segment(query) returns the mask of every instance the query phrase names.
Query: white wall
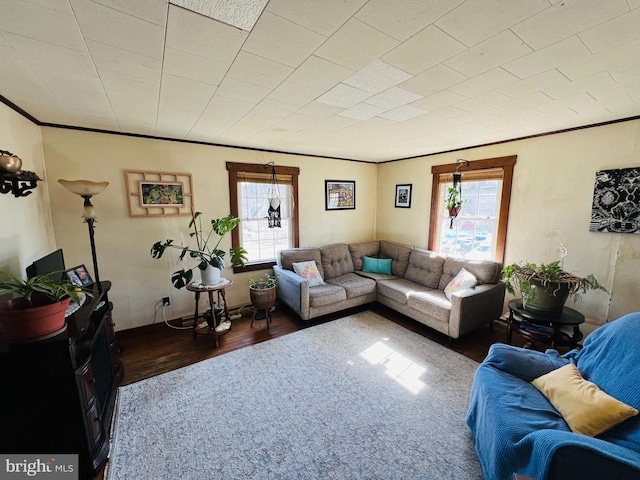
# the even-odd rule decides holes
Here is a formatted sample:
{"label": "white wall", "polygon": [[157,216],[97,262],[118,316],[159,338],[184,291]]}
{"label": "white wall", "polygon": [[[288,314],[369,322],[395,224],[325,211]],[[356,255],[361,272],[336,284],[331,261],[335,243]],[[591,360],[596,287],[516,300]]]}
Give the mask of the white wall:
{"label": "white wall", "polygon": [[0,102],[0,149],[12,152],[23,160],[23,170],[32,171],[45,181],[38,184],[31,194],[25,197],[15,197],[9,193],[0,195],[0,271],[7,271],[19,277],[24,277],[26,268],[33,260],[41,257],[55,250],[55,245],[48,198],[47,173],[44,166],[40,128]]}
{"label": "white wall", "polygon": [[[580,303],[567,305],[584,313],[592,323],[601,324],[631,311],[640,311],[640,299],[637,294],[638,280],[637,273],[640,269],[640,235],[589,232],[589,224],[596,170],[640,166],[640,121],[633,121],[468,150],[381,164],[378,173],[378,208],[376,236],[422,247],[427,246],[431,192],[431,166],[456,162],[457,158],[471,160],[512,155],[518,155],[515,169],[505,256],[505,263],[524,261],[549,263],[559,259],[556,250],[562,242],[569,252],[564,263],[565,269],[583,275],[593,273],[611,293],[588,292]],[[413,183],[412,209],[394,209],[395,183]]]}
{"label": "white wall", "polygon": [[[153,243],[169,238],[180,239],[180,230],[187,240],[189,216],[144,218],[129,217],[125,176],[125,170],[139,170],[192,173],[194,183],[195,209],[203,212],[205,220],[227,216],[230,210],[226,161],[265,164],[273,160],[277,165],[299,167],[300,244],[304,246],[320,246],[328,243],[364,241],[373,239],[374,228],[377,167],[373,164],[269,153],[255,151],[51,128],[43,128],[44,149],[51,180],[50,187],[52,215],[58,244],[64,251],[67,265],[84,264],[91,269],[91,257],[87,229],[81,222],[82,200],[57,184],[57,178],[109,181],[110,185],[104,192],[92,199],[98,218],[96,226],[96,243],[101,279],[112,281],[111,298],[114,304],[114,316],[117,330],[148,324],[153,321],[154,305],[164,296],[171,296],[171,306],[166,312],[169,319],[193,314],[193,294],[185,290],[175,290],[170,281],[171,273],[183,267],[175,262],[176,256],[168,253],[160,260],[152,259],[149,252]],[[356,180],[356,210],[325,211],[324,179]],[[249,303],[248,279],[263,272],[236,274],[228,267],[222,274],[235,283],[227,289],[227,301],[231,307]],[[229,235],[221,245],[227,251],[232,244]]]}

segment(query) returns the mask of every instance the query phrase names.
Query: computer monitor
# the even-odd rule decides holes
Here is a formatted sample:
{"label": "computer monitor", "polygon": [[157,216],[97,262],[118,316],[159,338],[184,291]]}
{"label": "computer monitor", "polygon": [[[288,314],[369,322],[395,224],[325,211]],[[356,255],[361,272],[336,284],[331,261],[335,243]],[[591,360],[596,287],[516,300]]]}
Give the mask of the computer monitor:
{"label": "computer monitor", "polygon": [[61,281],[64,279],[65,266],[62,248],[55,251],[35,261],[26,269],[27,277],[31,278],[35,276],[48,275],[52,280]]}

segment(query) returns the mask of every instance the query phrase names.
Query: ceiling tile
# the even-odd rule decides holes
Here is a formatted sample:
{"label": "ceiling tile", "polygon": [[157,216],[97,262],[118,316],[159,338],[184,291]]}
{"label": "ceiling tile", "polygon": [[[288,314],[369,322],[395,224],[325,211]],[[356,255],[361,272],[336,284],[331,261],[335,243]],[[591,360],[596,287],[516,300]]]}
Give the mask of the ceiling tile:
{"label": "ceiling tile", "polygon": [[214,60],[170,48],[165,48],[162,72],[214,85],[218,85],[221,81],[230,65]]}
{"label": "ceiling tile", "polygon": [[630,63],[617,67],[610,69],[609,72],[617,82],[620,82],[638,77],[640,76],[640,58],[638,61]]}
{"label": "ceiling tile", "polygon": [[418,100],[411,103],[412,106],[422,109],[426,111],[430,111],[454,104],[465,99],[465,97],[448,90],[443,90]]}
{"label": "ceiling tile", "polygon": [[343,108],[325,104],[315,101],[306,105],[299,109],[296,113],[320,119],[325,119],[333,116],[343,111]]}
{"label": "ceiling tile", "polygon": [[227,64],[231,64],[248,36],[247,32],[180,8],[170,5],[166,34],[166,46],[175,49],[211,59]]}
{"label": "ceiling tile", "polygon": [[547,71],[568,63],[590,56],[591,53],[577,36],[573,36],[519,58],[504,65],[505,69],[522,79]]}
{"label": "ceiling tile", "polygon": [[531,94],[541,90],[565,83],[569,81],[566,77],[556,70],[550,70],[500,88],[497,90],[511,97],[516,98],[522,96]]}
{"label": "ceiling tile", "polygon": [[0,31],[0,46],[10,46],[9,42],[5,39],[1,33]]}
{"label": "ceiling tile", "polygon": [[633,10],[587,30],[579,34],[581,39],[592,52],[598,52],[608,48],[640,38],[640,9]]}
{"label": "ceiling tile", "polygon": [[497,91],[491,91],[463,101],[458,102],[454,105],[455,107],[469,112],[473,112],[493,105],[511,100],[509,97]]}
{"label": "ceiling tile", "polygon": [[349,108],[373,95],[368,92],[343,84],[339,84],[318,98],[317,101],[326,104],[345,108]]}
{"label": "ceiling tile", "polygon": [[450,87],[467,79],[467,77],[446,66],[441,64],[413,78],[402,83],[399,86],[404,89],[423,96],[427,96]]}
{"label": "ceiling tile", "polygon": [[519,80],[518,78],[512,75],[501,68],[497,68],[472,78],[459,83],[451,87],[450,90],[465,97],[473,97],[515,82]]}
{"label": "ceiling tile", "polygon": [[515,99],[511,99],[507,101],[495,104],[493,107],[498,110],[505,112],[514,112],[530,107],[534,107],[551,102],[553,99],[541,92],[536,92],[529,95],[522,96]]}
{"label": "ceiling tile", "polygon": [[73,15],[73,12],[69,3],[68,0],[26,0],[30,3],[53,10],[70,15]]}
{"label": "ceiling tile", "polygon": [[507,30],[492,37],[445,62],[444,64],[467,76],[474,76],[492,69],[531,52],[532,50],[526,45],[515,35],[511,31]]}
{"label": "ceiling tile", "polygon": [[30,66],[36,75],[48,86],[58,85],[57,86],[75,91],[79,91],[98,94],[104,94],[104,88],[96,72],[92,75],[84,75],[65,69],[61,64],[56,67],[37,65]]}
{"label": "ceiling tile", "polygon": [[197,141],[210,141],[229,128],[247,114],[255,105],[243,102],[229,98],[221,97],[214,95],[211,101],[202,114],[189,133],[186,138]]}
{"label": "ceiling tile", "polygon": [[360,103],[338,114],[342,116],[359,120],[367,120],[374,117],[379,114],[385,111],[385,109],[380,107],[366,104]]}
{"label": "ceiling tile", "polygon": [[345,67],[321,58],[315,56],[311,56],[287,78],[287,81],[312,88],[327,90],[336,85],[354,73],[354,71]]}
{"label": "ceiling tile", "polygon": [[88,40],[87,43],[91,57],[96,67],[101,74],[105,70],[122,73],[131,76],[138,77],[154,81],[159,81],[161,72],[161,61],[114,47],[93,41]]}
{"label": "ceiling tile", "polygon": [[161,95],[170,95],[178,97],[194,99],[205,103],[201,109],[202,111],[216,91],[216,87],[213,85],[188,79],[181,77],[168,74],[162,74],[161,89]]}
{"label": "ceiling tile", "polygon": [[629,10],[626,0],[564,0],[518,24],[511,28],[521,39],[536,50],[583,31],[624,13]]}
{"label": "ceiling tile", "polygon": [[149,22],[87,0],[70,0],[82,33],[86,38],[156,59],[161,59],[164,46],[164,28]]}
{"label": "ceiling tile", "polygon": [[388,110],[413,102],[423,97],[416,94],[397,87],[394,87],[367,99],[365,103],[379,107]]}
{"label": "ceiling tile", "polygon": [[305,60],[325,41],[326,37],[298,25],[269,12],[265,12],[260,21],[255,27],[242,47],[242,50],[293,67],[297,67]]}
{"label": "ceiling tile", "polygon": [[216,92],[216,95],[227,98],[238,100],[246,103],[257,104],[267,96],[271,90],[267,88],[232,79],[233,78],[226,77],[220,84]]}
{"label": "ceiling tile", "polygon": [[382,57],[382,60],[407,72],[414,74],[418,74],[459,53],[466,49],[464,45],[445,33],[433,25],[426,28]]}
{"label": "ceiling tile", "polygon": [[549,7],[548,0],[511,0],[507,1],[493,0],[467,0],[440,19],[435,24],[454,38],[468,46],[473,46],[483,41],[521,21]]}
{"label": "ceiling tile", "polygon": [[379,116],[386,119],[391,120],[398,122],[404,121],[424,114],[428,112],[421,109],[411,106],[405,105],[381,114]]}
{"label": "ceiling tile", "polygon": [[364,90],[371,93],[376,93],[381,92],[413,77],[411,75],[379,60],[377,60],[343,81],[342,83]]}
{"label": "ceiling tile", "polygon": [[85,50],[83,38],[73,15],[54,9],[24,1],[10,1],[2,0],[0,4],[0,31],[6,32],[77,50]]}
{"label": "ceiling tile", "polygon": [[360,70],[398,45],[398,41],[371,27],[353,18],[346,23],[315,52],[317,56],[354,70]]}
{"label": "ceiling tile", "polygon": [[269,94],[268,98],[300,106],[308,104],[323,94],[323,90],[314,89],[286,81],[285,81]]}
{"label": "ceiling tile", "polygon": [[636,62],[640,56],[640,40],[634,40],[634,41],[602,51],[591,56],[565,65],[558,68],[558,70],[569,78],[573,80],[627,64]]}
{"label": "ceiling tile", "polygon": [[415,35],[425,27],[438,19],[465,0],[431,0],[427,2],[423,2],[412,0],[371,0],[354,16],[358,19],[396,39],[404,41]]}
{"label": "ceiling tile", "polygon": [[330,36],[367,2],[365,0],[322,0],[322,2],[315,0],[297,0],[293,2],[289,0],[270,0],[267,6],[266,10],[295,23],[325,36]]}
{"label": "ceiling tile", "polygon": [[168,4],[168,0],[137,0],[133,1],[129,0],[91,0],[95,2],[127,14],[156,24],[157,25],[164,27],[166,23]]}
{"label": "ceiling tile", "polygon": [[101,73],[101,80],[109,98],[113,103],[126,104],[135,104],[142,101],[152,104],[157,104],[160,90],[160,78],[156,81],[146,79],[132,76],[118,72],[106,70]]}
{"label": "ceiling tile", "polygon": [[205,16],[247,31],[251,31],[261,14],[268,0],[247,0],[239,1],[217,0],[170,0],[171,3]]}
{"label": "ceiling tile", "polygon": [[272,89],[279,85],[287,77],[291,74],[294,68],[245,52],[241,51],[232,65],[227,74],[228,78],[239,80],[256,85]]}

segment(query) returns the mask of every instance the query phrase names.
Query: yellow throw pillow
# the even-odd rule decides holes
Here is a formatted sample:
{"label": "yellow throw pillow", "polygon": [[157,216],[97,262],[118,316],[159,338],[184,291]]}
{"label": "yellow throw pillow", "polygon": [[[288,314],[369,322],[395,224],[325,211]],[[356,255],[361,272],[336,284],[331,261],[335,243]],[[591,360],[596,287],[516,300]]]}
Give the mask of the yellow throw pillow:
{"label": "yellow throw pillow", "polygon": [[534,379],[532,383],[550,402],[561,414],[573,432],[593,437],[609,429],[627,419],[638,414],[638,410],[610,396],[593,383],[583,379],[580,373],[574,364],[569,364]]}

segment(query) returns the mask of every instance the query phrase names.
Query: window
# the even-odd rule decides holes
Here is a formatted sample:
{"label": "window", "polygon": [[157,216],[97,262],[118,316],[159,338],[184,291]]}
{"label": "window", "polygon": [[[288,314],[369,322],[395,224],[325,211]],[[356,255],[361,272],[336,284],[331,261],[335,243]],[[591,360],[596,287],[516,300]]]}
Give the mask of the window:
{"label": "window", "polygon": [[234,267],[234,273],[268,268],[274,266],[277,251],[298,246],[298,232],[297,191],[299,168],[275,166],[278,196],[281,200],[281,228],[269,228],[267,218],[268,204],[272,169],[271,165],[228,163],[231,214],[241,219],[240,227],[232,231],[232,247],[242,246],[247,250],[249,260],[245,267]]}
{"label": "window", "polygon": [[[510,156],[469,162],[445,165],[432,167],[433,183],[429,240],[429,249],[448,255],[473,259],[492,259],[503,262],[513,170],[517,156]],[[445,208],[445,199],[447,188],[453,184],[453,174],[458,166],[462,175],[462,197],[466,202],[456,219],[452,222]]]}

